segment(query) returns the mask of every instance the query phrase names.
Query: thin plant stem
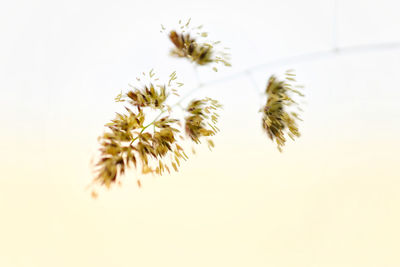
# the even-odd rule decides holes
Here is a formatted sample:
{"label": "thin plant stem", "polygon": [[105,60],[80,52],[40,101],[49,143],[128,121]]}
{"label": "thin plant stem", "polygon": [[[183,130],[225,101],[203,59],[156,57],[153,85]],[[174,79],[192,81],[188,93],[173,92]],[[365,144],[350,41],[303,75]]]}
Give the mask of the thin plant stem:
{"label": "thin plant stem", "polygon": [[[174,104],[170,107],[181,106],[182,102],[200,89],[216,83],[220,83],[246,75],[251,79],[253,83],[255,82],[252,76],[250,76],[252,72],[261,69],[274,66],[281,66],[289,64],[311,61],[318,60],[318,59],[334,55],[338,52],[351,54],[358,52],[366,52],[378,50],[396,49],[400,49],[400,43],[384,43],[382,44],[375,44],[355,46],[342,47],[342,48],[337,47],[327,51],[313,52],[306,54],[284,58],[266,63],[250,67],[238,73],[204,83],[201,83],[198,74],[197,70],[194,66],[195,75],[198,82],[198,86],[194,88],[182,97]],[[143,127],[139,135],[146,129],[150,126],[154,124],[161,115],[167,111],[163,110],[152,122],[147,125]],[[138,139],[138,136],[131,141],[131,144]]]}

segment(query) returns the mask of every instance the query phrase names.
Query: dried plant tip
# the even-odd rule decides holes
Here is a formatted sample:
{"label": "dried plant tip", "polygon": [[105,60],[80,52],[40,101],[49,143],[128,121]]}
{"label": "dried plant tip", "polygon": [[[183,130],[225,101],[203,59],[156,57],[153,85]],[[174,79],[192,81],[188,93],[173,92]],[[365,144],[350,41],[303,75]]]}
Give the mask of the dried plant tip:
{"label": "dried plant tip", "polygon": [[216,126],[218,115],[216,112],[216,110],[223,107],[217,101],[210,98],[206,98],[204,99],[196,100],[192,100],[189,104],[186,110],[189,114],[185,119],[185,130],[187,135],[196,143],[200,143],[200,138],[204,136],[211,136],[215,134],[219,130]]}
{"label": "dried plant tip", "polygon": [[[156,86],[151,82],[148,86],[144,86],[143,90],[135,88],[134,90],[130,90],[126,95],[127,99],[131,105],[139,107],[145,107],[160,108],[166,100],[168,96],[165,86],[160,85]],[[155,74],[150,73],[151,76]],[[158,87],[158,89],[155,88]]]}
{"label": "dried plant tip", "polygon": [[270,76],[265,92],[267,96],[267,103],[261,110],[263,114],[262,122],[262,126],[271,140],[275,140],[279,151],[282,152],[282,148],[286,142],[285,133],[292,139],[301,136],[296,122],[301,119],[297,113],[288,111],[289,106],[297,103],[292,99],[292,95],[296,94],[299,96],[304,96],[300,91],[293,89],[291,82],[295,81],[294,77],[295,75],[292,70],[285,72],[286,76],[284,80],[280,80],[274,76]]}
{"label": "dried plant tip", "polygon": [[182,57],[186,58],[195,63],[199,65],[206,65],[212,63],[221,63],[227,66],[232,66],[229,62],[230,59],[229,54],[220,51],[215,48],[211,43],[215,45],[219,44],[219,42],[213,42],[201,41],[208,36],[208,32],[199,32],[194,35],[191,32],[196,29],[200,29],[202,27],[194,27],[189,29],[190,18],[189,21],[184,25],[179,27],[183,31],[179,33],[175,30],[171,30],[169,34],[169,38],[175,47],[171,51],[171,55],[178,57]]}

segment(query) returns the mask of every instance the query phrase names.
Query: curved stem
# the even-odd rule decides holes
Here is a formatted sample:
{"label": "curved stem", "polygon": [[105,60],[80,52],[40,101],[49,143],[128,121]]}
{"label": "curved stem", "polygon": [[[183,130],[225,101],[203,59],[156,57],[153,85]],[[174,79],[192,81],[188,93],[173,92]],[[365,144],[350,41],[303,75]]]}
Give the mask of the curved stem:
{"label": "curved stem", "polygon": [[244,75],[248,76],[255,71],[266,68],[273,67],[282,66],[297,63],[314,61],[323,58],[336,55],[339,51],[343,54],[349,54],[363,52],[375,51],[393,49],[400,49],[400,42],[396,42],[394,43],[389,43],[373,44],[353,46],[337,47],[324,51],[312,52],[301,55],[293,56],[271,61],[266,63],[249,67],[239,72],[220,78],[203,83],[201,83],[196,87],[190,91],[179,100],[174,106],[181,103],[190,96],[202,87],[206,87],[210,85],[220,83],[241,77]]}
{"label": "curved stem", "polygon": [[[400,49],[400,43],[383,43],[381,44],[374,44],[354,46],[342,47],[335,47],[329,50],[309,53],[301,55],[284,58],[258,65],[253,66],[245,69],[237,73],[218,79],[214,80],[204,83],[200,83],[198,76],[197,70],[195,68],[195,75],[199,82],[198,86],[194,88],[182,97],[181,99],[171,106],[171,108],[181,104],[184,100],[201,88],[213,84],[222,82],[236,78],[240,77],[243,75],[245,75],[252,79],[251,73],[260,69],[266,68],[274,66],[281,66],[289,64],[312,61],[322,58],[337,54],[337,52],[341,52],[343,54],[348,53],[365,52],[378,50],[395,49]],[[131,145],[139,136],[145,129],[154,124],[155,122],[166,110],[163,110],[152,122],[142,128],[142,129],[138,136],[131,141]]]}

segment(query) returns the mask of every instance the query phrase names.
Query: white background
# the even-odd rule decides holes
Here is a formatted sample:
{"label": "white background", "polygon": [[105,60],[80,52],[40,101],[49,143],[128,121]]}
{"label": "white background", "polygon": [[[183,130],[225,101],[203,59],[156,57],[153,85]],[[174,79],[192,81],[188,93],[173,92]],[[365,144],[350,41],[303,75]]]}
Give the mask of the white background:
{"label": "white background", "polygon": [[289,57],[341,47],[400,42],[399,1],[371,1],[293,1],[1,1],[0,9],[0,266],[293,266],[399,266],[400,211],[398,156],[400,126],[399,90],[400,48],[377,49],[332,55],[304,62],[296,62],[258,70],[253,74],[260,93],[269,75],[295,67],[299,79],[306,87],[304,122],[301,126],[302,137],[296,142],[289,142],[282,155],[260,130],[259,98],[247,76],[243,76],[210,86],[197,94],[218,98],[224,105],[220,133],[215,139],[217,147],[213,152],[202,149],[186,163],[178,174],[144,181],[144,189],[135,188],[135,173],[127,177],[124,186],[101,192],[99,200],[92,200],[84,187],[93,179],[89,163],[97,150],[96,138],[118,107],[112,99],[142,72],[154,68],[162,77],[176,70],[187,91],[196,85],[193,70],[186,61],[168,57],[170,43],[166,35],[159,32],[161,23],[170,28],[191,17],[194,24],[204,24],[211,40],[219,40],[231,49],[233,67],[216,73],[206,68],[198,70],[201,80],[205,82],[239,72],[248,67]]}

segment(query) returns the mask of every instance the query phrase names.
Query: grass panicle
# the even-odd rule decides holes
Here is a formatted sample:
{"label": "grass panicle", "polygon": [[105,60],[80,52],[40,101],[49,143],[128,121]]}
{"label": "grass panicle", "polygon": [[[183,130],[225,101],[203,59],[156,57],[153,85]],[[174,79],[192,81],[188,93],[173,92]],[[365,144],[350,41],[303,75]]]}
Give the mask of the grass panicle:
{"label": "grass panicle", "polygon": [[[222,106],[217,101],[210,98],[191,101],[185,111],[190,114],[184,118],[176,118],[171,116],[174,107],[180,106],[180,101],[171,106],[167,104],[169,95],[173,93],[177,95],[177,87],[184,85],[177,81],[176,71],[172,73],[165,84],[158,83],[159,79],[154,77],[155,74],[151,71],[150,82],[138,86],[134,86],[124,94],[122,92],[115,98],[116,102],[124,103],[125,107],[125,113],[116,113],[115,118],[105,125],[106,131],[99,137],[100,155],[95,168],[96,174],[93,184],[102,185],[108,188],[115,183],[120,183],[121,176],[131,167],[139,169],[143,175],[150,174],[161,175],[166,172],[177,171],[181,165],[182,159],[187,161],[188,157],[180,143],[185,140],[182,132],[186,132],[188,137],[196,143],[200,143],[200,138],[204,136],[209,137],[215,134],[218,129],[216,125],[218,116],[216,110]],[[207,139],[208,146],[213,148],[214,144],[211,139]],[[148,118],[154,111],[159,112],[156,117]],[[93,191],[92,196],[97,198],[97,192]],[[140,77],[137,81],[143,81],[145,77]],[[182,126],[181,120],[185,120],[185,126]],[[141,182],[138,178],[138,186],[141,186]]]}
{"label": "grass panicle", "polygon": [[300,86],[294,86],[293,83],[296,82],[295,75],[291,69],[285,73],[285,77],[282,81],[275,76],[271,76],[268,81],[265,92],[267,96],[267,102],[261,110],[263,114],[262,121],[262,126],[271,140],[276,142],[278,150],[282,152],[282,148],[285,144],[286,140],[286,135],[293,139],[296,137],[300,137],[300,133],[298,127],[297,122],[301,120],[298,112],[302,110],[298,108],[298,111],[290,110],[288,109],[292,106],[298,106],[298,103],[293,99],[293,95],[304,96],[300,91],[294,88]]}
{"label": "grass panicle", "polygon": [[192,27],[190,25],[190,19],[185,23],[179,22],[179,30],[170,30],[168,35],[170,40],[174,46],[171,50],[170,55],[177,57],[185,58],[198,65],[213,65],[212,70],[218,71],[216,65],[220,63],[227,67],[231,66],[230,59],[230,54],[226,51],[229,48],[218,49],[220,42],[218,41],[214,42],[205,40],[209,33],[202,31],[201,32],[202,26]]}

